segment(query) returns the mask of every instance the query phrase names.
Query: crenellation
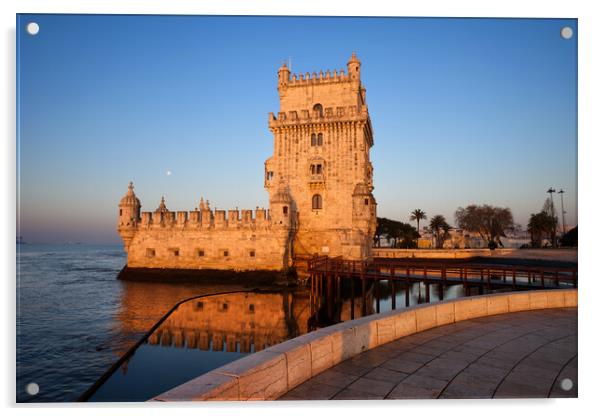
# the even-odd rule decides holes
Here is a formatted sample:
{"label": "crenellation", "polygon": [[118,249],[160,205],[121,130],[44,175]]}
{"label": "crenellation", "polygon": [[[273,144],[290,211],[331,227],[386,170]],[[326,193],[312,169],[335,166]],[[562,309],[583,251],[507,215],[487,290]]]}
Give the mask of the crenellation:
{"label": "crenellation", "polygon": [[201,216],[200,218],[200,216],[201,212],[196,209],[193,211],[189,211],[189,225],[195,227],[199,225],[200,225]]}
{"label": "crenellation", "polygon": [[238,227],[240,222],[239,215],[239,211],[240,210],[237,209],[233,210],[229,210],[228,213],[228,227]]}
{"label": "crenellation", "polygon": [[217,228],[222,228],[227,226],[226,214],[226,210],[217,210],[217,208],[214,212],[214,227]]}
{"label": "crenellation", "polygon": [[152,220],[152,212],[142,212],[141,222],[141,226],[143,227],[147,227],[151,224]]}
{"label": "crenellation", "polygon": [[177,214],[177,226],[181,228],[182,228],[187,224],[188,220],[188,212],[184,211],[178,211]]}

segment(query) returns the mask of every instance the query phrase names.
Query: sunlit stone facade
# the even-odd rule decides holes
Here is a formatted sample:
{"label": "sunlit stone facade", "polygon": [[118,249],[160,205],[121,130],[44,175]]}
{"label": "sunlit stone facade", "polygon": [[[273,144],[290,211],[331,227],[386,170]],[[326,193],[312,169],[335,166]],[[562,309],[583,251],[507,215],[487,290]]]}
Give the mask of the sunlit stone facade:
{"label": "sunlit stone facade", "polygon": [[376,225],[376,203],[372,194],[373,169],[369,154],[374,139],[366,101],[366,91],[360,80],[360,62],[354,53],[347,64],[347,71],[292,75],[285,64],[278,70],[278,91],[280,98],[280,110],[277,115],[269,114],[269,126],[274,138],[274,153],[265,163],[265,186],[270,196],[270,210],[211,210],[208,203],[202,200],[198,208],[193,211],[169,212],[163,199],[155,212],[140,212],[141,206],[131,184],[119,207],[119,231],[128,255],[128,266],[138,268],[210,269],[229,270],[283,270],[292,265],[294,258],[318,254],[366,260],[372,257],[371,245]]}

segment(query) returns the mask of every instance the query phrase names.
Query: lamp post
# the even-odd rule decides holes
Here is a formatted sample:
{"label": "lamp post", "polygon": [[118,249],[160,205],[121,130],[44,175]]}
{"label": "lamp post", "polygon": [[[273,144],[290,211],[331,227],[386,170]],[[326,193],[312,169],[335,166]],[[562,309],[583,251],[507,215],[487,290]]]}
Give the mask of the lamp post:
{"label": "lamp post", "polygon": [[[550,187],[547,192],[548,193],[550,194],[551,210],[551,214],[552,218],[556,219],[554,208],[553,195],[556,191],[556,190]],[[556,227],[554,228],[554,232],[552,235],[552,246],[556,248],[556,239],[555,237]]]}
{"label": "lamp post", "polygon": [[561,204],[562,222],[562,228],[563,236],[564,236],[566,232],[565,223],[565,216],[566,212],[564,211],[563,200],[563,194],[566,192],[562,189],[561,189],[557,192],[560,194],[561,198]]}
{"label": "lamp post", "polygon": [[553,197],[552,193],[556,193],[556,190],[550,187],[546,192],[550,194],[551,208],[551,214],[554,218],[555,216],[554,206]]}

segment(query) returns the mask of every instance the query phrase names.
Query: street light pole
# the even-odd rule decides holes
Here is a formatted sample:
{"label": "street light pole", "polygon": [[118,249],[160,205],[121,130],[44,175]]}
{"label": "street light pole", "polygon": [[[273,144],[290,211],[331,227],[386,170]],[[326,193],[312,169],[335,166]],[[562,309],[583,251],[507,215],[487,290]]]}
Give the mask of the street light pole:
{"label": "street light pole", "polygon": [[550,194],[551,206],[551,214],[554,218],[555,217],[554,204],[553,200],[553,196],[552,194],[556,192],[556,190],[550,187],[547,192],[548,193]]}
{"label": "street light pole", "polygon": [[562,222],[562,226],[563,236],[564,236],[566,232],[565,223],[565,216],[566,212],[564,211],[563,200],[563,194],[566,192],[562,189],[561,189],[557,192],[560,194],[561,198],[561,204]]}
{"label": "street light pole", "polygon": [[[552,218],[556,219],[554,208],[553,197],[553,193],[557,192],[556,191],[556,190],[550,187],[547,192],[548,193],[550,194],[551,210],[551,212]],[[554,233],[552,236],[552,246],[555,247],[556,247],[556,237],[555,239],[556,226],[554,229]]]}

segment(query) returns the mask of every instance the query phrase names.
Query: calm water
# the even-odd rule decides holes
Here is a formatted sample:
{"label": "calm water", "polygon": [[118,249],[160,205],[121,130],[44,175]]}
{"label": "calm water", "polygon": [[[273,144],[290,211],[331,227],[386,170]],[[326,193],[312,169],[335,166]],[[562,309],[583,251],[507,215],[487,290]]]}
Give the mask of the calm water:
{"label": "calm water", "polygon": [[[19,245],[17,256],[18,277],[17,304],[17,402],[74,401],[96,381],[179,301],[196,296],[220,292],[248,290],[249,287],[227,285],[171,284],[118,281],[116,277],[126,260],[121,245],[96,246],[88,245]],[[186,381],[245,355],[307,332],[310,312],[308,291],[280,289],[258,293],[244,292],[206,297],[181,304],[92,397],[91,401],[143,401]],[[382,312],[390,309],[390,290],[383,284],[380,306]],[[424,289],[415,285],[411,290],[410,305],[417,304],[419,296],[424,300]],[[351,314],[351,301],[344,301],[340,311],[340,320],[348,320]],[[462,296],[462,288],[450,287],[445,290],[445,299]],[[41,392],[35,396],[27,395],[27,383],[38,383]],[[399,286],[396,291],[397,308],[405,307],[405,295]],[[369,298],[368,314],[376,309],[374,298]],[[354,304],[355,316],[361,315],[359,298]]]}
{"label": "calm water", "polygon": [[[42,401],[74,401],[169,310],[180,300],[201,294],[238,289],[231,286],[223,287],[188,284],[182,285],[117,281],[116,276],[125,263],[125,256],[120,245],[93,246],[89,245],[17,245],[18,282],[17,287],[17,402]],[[29,397],[24,387],[33,381],[40,386],[39,395]]]}

